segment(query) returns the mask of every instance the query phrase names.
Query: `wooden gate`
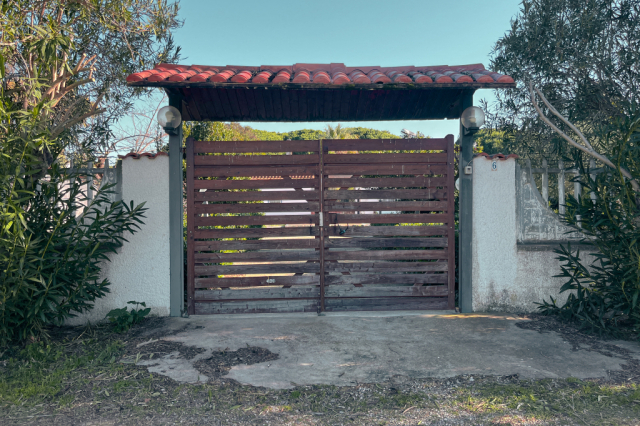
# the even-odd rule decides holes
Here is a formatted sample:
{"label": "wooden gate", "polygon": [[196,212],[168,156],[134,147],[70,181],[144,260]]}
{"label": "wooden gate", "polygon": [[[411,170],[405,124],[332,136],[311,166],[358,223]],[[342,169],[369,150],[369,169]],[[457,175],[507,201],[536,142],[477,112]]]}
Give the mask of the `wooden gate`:
{"label": "wooden gate", "polygon": [[453,309],[455,304],[454,181],[453,136],[442,139],[199,142],[189,138],[187,142],[187,278],[188,310],[189,314],[421,309]]}

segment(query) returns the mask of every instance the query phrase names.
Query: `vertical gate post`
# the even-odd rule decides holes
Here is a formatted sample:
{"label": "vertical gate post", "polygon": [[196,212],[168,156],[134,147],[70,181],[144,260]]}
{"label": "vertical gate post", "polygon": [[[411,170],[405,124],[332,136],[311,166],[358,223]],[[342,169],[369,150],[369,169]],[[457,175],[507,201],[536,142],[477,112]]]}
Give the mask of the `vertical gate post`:
{"label": "vertical gate post", "polygon": [[[183,197],[182,142],[183,138],[182,125],[180,125],[175,135],[169,135],[169,213],[170,229],[169,233],[170,243],[170,317],[181,317],[184,307],[184,274],[183,223]],[[169,95],[169,105],[181,109],[181,102],[178,97]]]}
{"label": "vertical gate post", "polygon": [[319,215],[319,229],[320,251],[319,255],[320,257],[320,300],[319,313],[325,311],[325,262],[324,257],[325,255],[324,214],[324,153],[323,141],[321,138],[319,141]]}
{"label": "vertical gate post", "polygon": [[[459,278],[459,303],[460,311],[464,313],[472,312],[472,240],[473,226],[472,222],[473,184],[473,174],[466,175],[464,172],[465,166],[472,165],[473,155],[473,134],[465,135],[464,128],[460,120],[460,142],[461,148],[459,164],[459,256],[458,262]],[[462,98],[462,103],[461,112],[473,105],[473,92],[467,92]]]}
{"label": "vertical gate post", "polygon": [[447,309],[451,310],[455,310],[455,211],[455,184],[454,167],[455,159],[453,135],[447,135],[446,139],[447,143],[447,216],[449,219],[447,225],[447,231],[448,275],[448,300]]}
{"label": "vertical gate post", "polygon": [[195,302],[194,298],[195,292],[195,261],[194,256],[195,252],[194,247],[195,218],[194,199],[194,182],[195,178],[194,171],[194,137],[188,137],[186,141],[186,160],[187,168],[186,172],[187,188],[187,311],[189,315],[195,315]]}

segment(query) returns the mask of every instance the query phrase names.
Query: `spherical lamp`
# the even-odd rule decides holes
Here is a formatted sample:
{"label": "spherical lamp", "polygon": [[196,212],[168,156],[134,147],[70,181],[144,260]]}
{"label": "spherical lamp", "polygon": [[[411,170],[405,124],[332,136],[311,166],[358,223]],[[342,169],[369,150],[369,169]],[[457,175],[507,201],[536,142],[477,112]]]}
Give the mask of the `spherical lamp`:
{"label": "spherical lamp", "polygon": [[477,131],[480,127],[484,125],[485,121],[485,115],[482,109],[475,106],[471,106],[464,110],[461,116],[461,121],[463,126],[469,131]]}
{"label": "spherical lamp", "polygon": [[182,121],[181,113],[178,109],[172,106],[164,106],[158,111],[157,118],[159,125],[165,129],[175,129],[179,127]]}

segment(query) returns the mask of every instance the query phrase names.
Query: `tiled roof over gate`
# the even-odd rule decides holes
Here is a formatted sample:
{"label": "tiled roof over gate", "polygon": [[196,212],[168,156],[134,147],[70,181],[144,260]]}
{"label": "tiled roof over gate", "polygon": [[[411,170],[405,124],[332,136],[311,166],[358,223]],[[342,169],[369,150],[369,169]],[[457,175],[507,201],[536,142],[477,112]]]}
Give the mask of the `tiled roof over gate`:
{"label": "tiled roof over gate", "polygon": [[503,85],[511,85],[515,82],[511,77],[487,70],[480,64],[457,66],[423,66],[381,67],[377,66],[355,67],[348,67],[341,63],[330,64],[297,64],[290,66],[202,66],[196,65],[188,66],[169,64],[160,64],[153,69],[132,74],[127,77],[127,83],[134,85],[146,85],[150,83],[167,87],[181,83],[238,83],[271,85],[284,83],[334,85],[353,84],[390,84],[394,83],[427,84],[464,84],[483,83],[490,87],[499,87]]}

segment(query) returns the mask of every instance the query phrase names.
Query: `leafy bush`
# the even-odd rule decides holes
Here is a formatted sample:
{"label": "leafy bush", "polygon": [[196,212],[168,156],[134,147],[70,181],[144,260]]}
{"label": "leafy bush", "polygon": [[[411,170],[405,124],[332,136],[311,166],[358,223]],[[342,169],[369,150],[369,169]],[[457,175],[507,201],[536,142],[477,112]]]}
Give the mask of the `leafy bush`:
{"label": "leafy bush", "polygon": [[[634,334],[640,332],[640,223],[639,194],[634,191],[628,180],[624,179],[619,170],[605,169],[605,173],[597,174],[595,180],[582,181],[585,188],[584,195],[579,201],[571,196],[566,203],[565,223],[585,234],[585,242],[595,245],[592,255],[595,259],[593,265],[586,265],[579,250],[573,250],[569,244],[556,250],[562,263],[562,272],[559,276],[568,279],[559,292],[570,292],[567,301],[559,307],[555,300],[545,301],[539,306],[540,311],[547,314],[557,314],[566,319],[578,321],[584,328],[601,333],[605,332],[618,333],[621,325],[629,326]],[[623,166],[632,173],[636,180],[640,180],[640,117],[607,136],[614,144],[611,151],[615,154],[611,158],[618,167]],[[583,176],[588,176],[589,171],[581,167]],[[592,192],[596,194],[595,201],[588,196]]]}
{"label": "leafy bush", "polygon": [[[27,179],[13,178],[24,183],[21,190],[14,190],[13,196],[3,197],[0,208],[0,340],[5,341],[37,336],[47,324],[60,325],[67,318],[91,308],[94,301],[108,293],[109,282],[100,275],[101,262],[108,261],[108,253],[115,253],[125,239],[122,232],[135,233],[145,210],[142,204],[136,207],[120,202],[110,202],[110,187],[98,191],[93,200],[87,200],[82,190],[83,183],[79,176],[66,174],[55,164],[50,171],[50,179],[29,183]],[[81,202],[89,203],[87,207],[82,207]],[[0,190],[7,194],[5,185]]]}
{"label": "leafy bush", "polygon": [[126,306],[122,308],[111,310],[107,315],[107,316],[114,327],[114,331],[118,333],[122,333],[127,331],[134,325],[140,322],[143,318],[149,314],[151,308],[146,308],[146,304],[143,302],[130,301],[126,303],[135,305],[136,308],[140,305],[147,309],[132,309],[128,311]]}

